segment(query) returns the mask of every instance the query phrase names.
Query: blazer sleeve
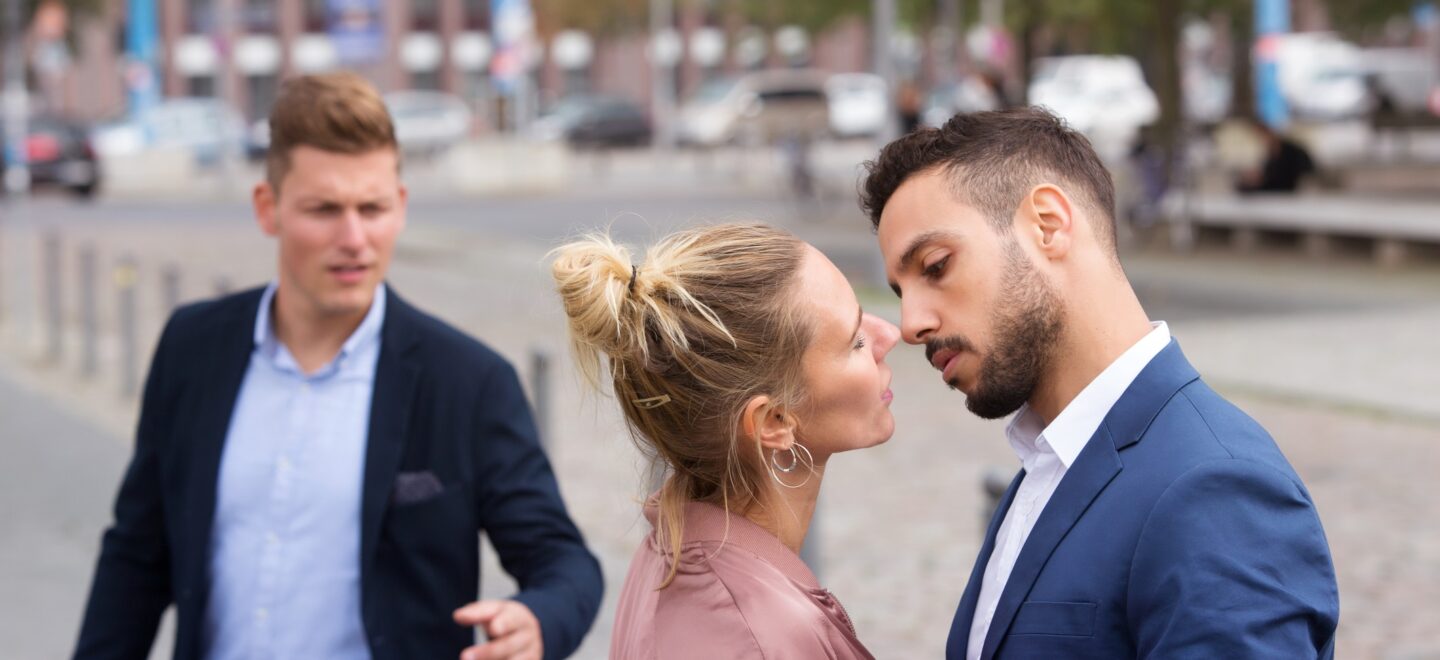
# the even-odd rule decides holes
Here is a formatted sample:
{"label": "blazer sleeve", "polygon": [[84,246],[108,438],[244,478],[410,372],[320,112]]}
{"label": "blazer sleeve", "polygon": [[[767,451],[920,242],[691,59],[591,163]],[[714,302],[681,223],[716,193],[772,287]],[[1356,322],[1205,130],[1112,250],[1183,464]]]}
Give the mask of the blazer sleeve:
{"label": "blazer sleeve", "polygon": [[167,364],[171,343],[173,318],[160,340],[146,380],[132,459],[123,477],[114,507],[114,523],[104,534],[74,658],[147,658],[164,611],[172,602],[171,557],[166,535],[159,464],[169,417]]}
{"label": "blazer sleeve", "polygon": [[520,592],[513,598],[529,607],[541,624],[545,658],[563,658],[573,653],[594,621],[604,591],[599,563],[586,547],[561,498],[553,471],[540,445],[528,405],[512,366],[503,362],[491,369],[479,403],[477,438],[480,444],[476,511],[504,569],[517,580]]}
{"label": "blazer sleeve", "polygon": [[1253,461],[1228,459],[1197,466],[1176,480],[1157,501],[1141,533],[1132,566],[1127,608],[1139,658],[1310,658],[1330,656],[1339,613],[1338,590],[1328,546],[1318,515],[1307,492],[1289,474]]}

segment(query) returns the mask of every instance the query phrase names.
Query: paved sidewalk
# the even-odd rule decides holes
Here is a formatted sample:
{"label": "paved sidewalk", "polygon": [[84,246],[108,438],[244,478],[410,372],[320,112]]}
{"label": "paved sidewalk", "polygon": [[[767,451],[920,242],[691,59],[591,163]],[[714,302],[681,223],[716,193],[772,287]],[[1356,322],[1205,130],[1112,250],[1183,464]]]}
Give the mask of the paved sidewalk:
{"label": "paved sidewalk", "polygon": [[[1429,622],[1440,616],[1440,498],[1433,496],[1433,466],[1440,465],[1440,303],[1425,304],[1437,285],[1435,270],[1374,274],[1361,265],[1335,265],[1336,279],[1291,263],[1137,254],[1126,265],[1208,379],[1271,429],[1316,497],[1336,556],[1344,608],[1339,655],[1347,658],[1433,658],[1440,654],[1440,635]],[[897,435],[887,444],[831,463],[823,496],[819,534],[822,579],[847,606],[863,639],[881,658],[938,657],[981,536],[980,474],[990,465],[1014,466],[999,423],[978,421],[940,384],[915,347],[897,347],[889,361],[895,371]],[[480,337],[528,372],[530,350],[540,348],[556,365],[549,446],[566,499],[599,557],[609,586],[605,608],[578,658],[605,658],[615,596],[642,533],[637,502],[643,496],[644,468],[617,418],[613,401],[585,393],[568,365],[560,307],[551,292],[542,258],[549,244],[519,237],[428,225],[415,217],[403,238],[391,277],[397,291],[425,309]],[[108,333],[98,378],[79,379],[73,330],[63,363],[38,363],[39,328],[22,333],[13,319],[0,326],[0,371],[41,396],[17,401],[25,411],[52,400],[60,422],[46,416],[38,427],[65,439],[56,454],[21,453],[23,467],[45,485],[81,483],[88,494],[56,509],[45,500],[7,490],[5,502],[46,501],[32,523],[17,521],[3,556],[15,571],[40,576],[29,588],[53,592],[57,618],[78,621],[76,585],[88,579],[51,563],[46,539],[58,533],[77,539],[65,567],[84,564],[84,553],[94,549],[128,450],[136,400],[119,397],[114,377],[119,350]],[[185,299],[209,295],[214,274],[223,274],[238,287],[263,282],[273,272],[273,248],[248,223],[168,226],[164,234],[90,224],[73,235],[102,246],[101,264],[130,251],[140,260],[142,355],[148,355],[162,319],[158,264],[175,262],[185,274]],[[899,310],[877,285],[871,238],[861,223],[821,218],[792,228],[813,238],[862,283],[862,302],[893,321]],[[1256,300],[1254,308],[1233,316],[1187,317],[1185,312],[1206,302],[1195,297],[1195,281],[1231,300],[1252,278],[1286,282],[1294,301]],[[35,286],[34,237],[8,230],[0,244],[0,304],[16,302],[17,287]],[[485,593],[502,597],[511,589],[487,552]],[[6,447],[42,436],[0,427]],[[102,328],[114,328],[113,295],[102,295]],[[52,657],[38,639],[35,654],[16,657]],[[79,317],[73,305],[66,312],[68,327]]]}

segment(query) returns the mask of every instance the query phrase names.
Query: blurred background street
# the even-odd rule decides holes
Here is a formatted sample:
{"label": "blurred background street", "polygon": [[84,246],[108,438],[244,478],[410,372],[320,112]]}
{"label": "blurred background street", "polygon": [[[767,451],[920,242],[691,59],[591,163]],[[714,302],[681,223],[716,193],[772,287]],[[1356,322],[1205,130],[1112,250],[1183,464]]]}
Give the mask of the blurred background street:
{"label": "blurred background street", "polygon": [[[1046,104],[1089,136],[1116,175],[1123,262],[1152,319],[1164,320],[1206,380],[1267,426],[1312,491],[1332,546],[1343,600],[1337,657],[1402,660],[1440,657],[1440,501],[1431,485],[1440,462],[1440,20],[1432,1],[1188,0],[1065,2],[1042,0],[589,0],[481,1],[5,0],[4,198],[0,200],[0,519],[0,634],[6,658],[64,658],[74,640],[103,528],[127,459],[138,409],[137,388],[166,315],[178,304],[265,284],[275,273],[274,247],[251,219],[249,188],[262,177],[269,105],[286,75],[343,68],[360,70],[384,91],[400,134],[411,205],[390,278],[396,292],[500,350],[526,379],[565,498],[607,573],[607,604],[577,658],[605,658],[616,593],[645,526],[638,509],[649,477],[608,399],[585,393],[566,355],[563,316],[549,284],[546,251],[583,231],[604,226],[636,245],[693,223],[757,219],[787,228],[824,250],[850,278],[867,310],[898,322],[869,224],[855,204],[863,162],[902,130],[941,123],[953,114],[1025,103]],[[938,658],[981,539],[985,474],[1016,469],[999,422],[977,421],[939,380],[916,347],[892,351],[897,435],[887,444],[831,462],[808,554],[821,579],[845,604],[863,641],[881,658]],[[1313,164],[1289,186],[1260,186],[1283,143],[1301,149]],[[487,555],[483,594],[508,595],[509,579]],[[151,655],[169,657],[168,636]]]}

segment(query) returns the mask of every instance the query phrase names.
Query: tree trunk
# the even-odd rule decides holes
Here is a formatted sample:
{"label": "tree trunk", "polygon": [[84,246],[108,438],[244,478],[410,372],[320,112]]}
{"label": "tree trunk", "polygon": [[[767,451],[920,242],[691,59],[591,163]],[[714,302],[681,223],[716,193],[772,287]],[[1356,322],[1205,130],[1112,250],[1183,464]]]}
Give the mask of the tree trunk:
{"label": "tree trunk", "polygon": [[1184,135],[1184,101],[1181,83],[1181,73],[1179,57],[1181,26],[1180,0],[1156,0],[1154,7],[1155,15],[1155,53],[1157,93],[1160,107],[1160,117],[1156,127],[1163,160],[1162,179],[1167,185],[1171,179],[1173,164],[1183,145]]}
{"label": "tree trunk", "polygon": [[1254,118],[1256,114],[1253,50],[1255,37],[1254,28],[1254,9],[1252,0],[1238,0],[1230,13],[1231,69],[1232,93],[1230,115],[1234,117],[1247,118]]}

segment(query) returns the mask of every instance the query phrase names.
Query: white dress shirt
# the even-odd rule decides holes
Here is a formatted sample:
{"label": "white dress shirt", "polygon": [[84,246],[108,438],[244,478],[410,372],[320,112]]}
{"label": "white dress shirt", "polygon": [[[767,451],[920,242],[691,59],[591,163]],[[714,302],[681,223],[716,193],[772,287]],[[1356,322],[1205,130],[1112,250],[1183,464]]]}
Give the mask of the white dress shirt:
{"label": "white dress shirt", "polygon": [[288,660],[292,659],[367,660],[371,657],[360,612],[360,538],[363,477],[372,396],[386,305],[385,285],[378,285],[370,310],[333,360],[308,376],[273,330],[271,306],[277,286],[273,283],[264,292],[255,323],[253,352],[234,409],[220,464],[209,560],[210,592],[206,614],[203,656],[209,660]]}
{"label": "white dress shirt", "polygon": [[968,640],[967,660],[979,660],[990,625],[1010,574],[1027,539],[1056,488],[1111,409],[1141,372],[1172,340],[1167,325],[1164,321],[1152,323],[1152,330],[1105,369],[1070,402],[1048,426],[1042,426],[1044,421],[1025,404],[1006,428],[1007,439],[1022,463],[1025,475],[998,531],[993,551],[986,566]]}

